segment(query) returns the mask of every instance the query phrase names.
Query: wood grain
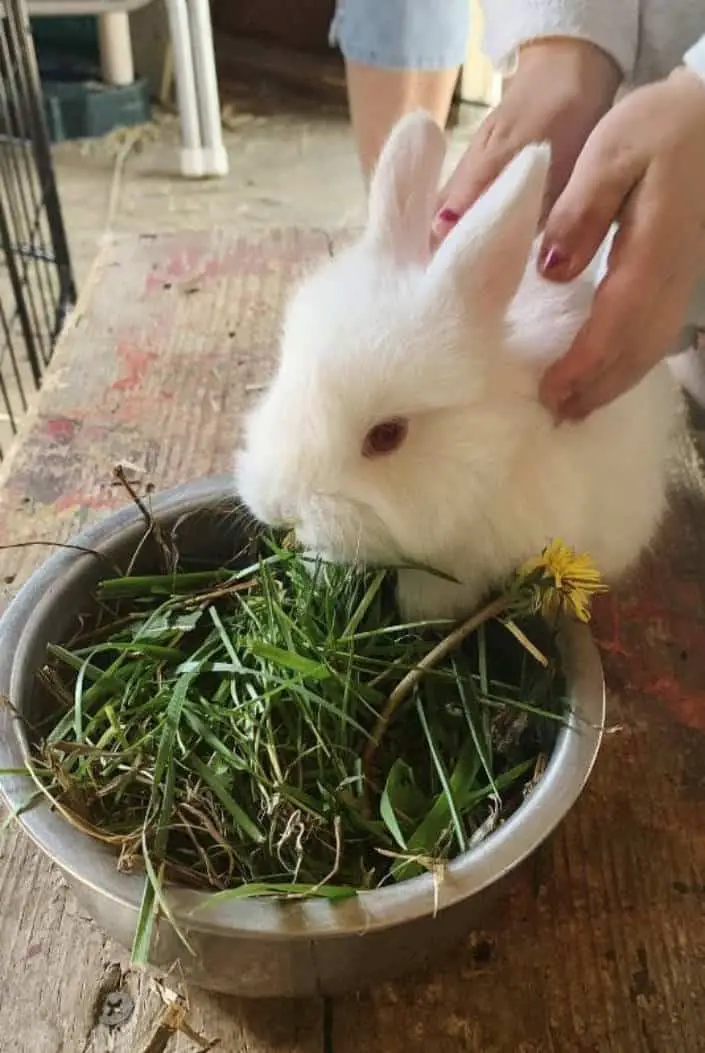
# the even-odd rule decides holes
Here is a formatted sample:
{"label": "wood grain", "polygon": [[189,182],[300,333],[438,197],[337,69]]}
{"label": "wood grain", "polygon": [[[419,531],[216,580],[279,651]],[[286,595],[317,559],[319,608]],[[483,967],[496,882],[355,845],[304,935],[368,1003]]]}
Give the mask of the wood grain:
{"label": "wood grain", "polygon": [[336,1007],[334,1037],[335,1053],[371,1048],[374,1035],[385,1035],[385,1053],[444,1053],[461,1049],[473,1053],[695,1053],[705,1050],[705,632],[705,531],[702,476],[692,442],[684,438],[674,480],[674,507],[659,544],[631,581],[597,608],[595,625],[602,649],[609,692],[609,722],[621,729],[607,736],[591,782],[576,808],[528,867],[510,878],[504,896],[483,932],[473,934],[441,970],[344,1001]]}
{"label": "wood grain", "polygon": [[[326,234],[291,231],[273,234],[265,240],[239,241],[221,233],[119,239],[106,248],[97,266],[88,305],[59,347],[46,385],[14,453],[5,466],[0,502],[0,544],[14,544],[36,539],[64,541],[84,525],[124,503],[125,495],[111,483],[112,466],[122,461],[143,486],[149,482],[161,489],[192,478],[229,470],[248,387],[262,381],[271,367],[283,297],[294,276],[312,259],[329,251]],[[165,1009],[148,976],[126,973],[129,955],[101,935],[64,886],[59,874],[16,828],[10,827],[0,843],[0,1048],[5,1053],[157,1053],[160,1045],[149,1046]],[[312,1053],[322,1048],[322,1007],[317,1003],[250,1004],[191,990],[188,1021],[192,1029],[228,1053]],[[50,551],[39,546],[0,551],[1,606]],[[98,1021],[105,991],[123,986],[134,998],[135,1011],[125,1026],[111,1031]],[[166,1034],[166,1053],[192,1053],[199,1048],[185,1034]],[[165,981],[178,991],[178,975]]]}
{"label": "wood grain", "polygon": [[[673,510],[658,546],[631,582],[601,605],[596,619],[610,690],[610,720],[622,728],[608,737],[589,787],[563,826],[529,865],[509,880],[495,912],[440,969],[337,1001],[328,1008],[329,1035],[320,1003],[248,1004],[191,990],[189,1026],[228,1053],[360,1053],[456,1053],[698,1053],[705,1050],[705,546],[702,473],[692,443],[685,439],[678,466]],[[110,482],[113,464],[127,462],[136,478],[160,488],[228,468],[248,387],[261,381],[271,368],[279,315],[289,285],[308,260],[327,252],[331,240],[324,232],[287,231],[247,242],[218,231],[118,240],[107,247],[95,276],[89,304],[59,350],[46,387],[5,474],[0,500],[0,544],[42,538],[60,541],[125,500]],[[127,954],[105,939],[78,907],[56,872],[12,827],[0,842],[0,1049],[5,1053],[146,1053],[165,1006],[147,977],[125,974]],[[47,553],[41,548],[0,551],[4,601]],[[126,1026],[110,1031],[97,1021],[105,991],[125,983],[137,1006]],[[189,1053],[199,1047],[184,1034],[166,1035],[165,1053]]]}

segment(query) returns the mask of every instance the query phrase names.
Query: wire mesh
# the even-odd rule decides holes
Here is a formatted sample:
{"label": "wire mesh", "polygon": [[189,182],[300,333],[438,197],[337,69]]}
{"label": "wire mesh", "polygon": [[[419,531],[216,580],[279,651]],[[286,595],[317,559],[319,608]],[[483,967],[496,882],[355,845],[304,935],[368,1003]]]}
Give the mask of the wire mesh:
{"label": "wire mesh", "polygon": [[38,71],[28,17],[23,0],[0,0],[0,461],[3,457],[41,381],[68,313],[75,303],[75,287],[53,166]]}

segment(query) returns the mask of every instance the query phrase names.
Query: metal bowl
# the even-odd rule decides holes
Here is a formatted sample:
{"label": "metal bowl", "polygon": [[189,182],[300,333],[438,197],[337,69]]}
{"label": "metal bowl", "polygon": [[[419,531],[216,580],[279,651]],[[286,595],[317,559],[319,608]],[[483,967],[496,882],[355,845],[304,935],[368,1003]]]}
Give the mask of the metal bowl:
{"label": "metal bowl", "polygon": [[[549,836],[573,805],[587,781],[600,745],[605,706],[601,661],[587,626],[569,625],[562,639],[573,712],[572,725],[562,728],[543,779],[508,821],[476,848],[452,862],[437,890],[429,874],[340,902],[243,900],[194,912],[205,896],[187,889],[170,889],[170,906],[195,951],[190,955],[166,919],[160,919],[152,952],[152,964],[165,968],[179,958],[186,979],[204,988],[251,997],[331,994],[362,987],[429,963],[485,919],[493,890]],[[46,644],[66,639],[104,569],[96,557],[66,549],[58,551],[27,581],[0,622],[0,694],[9,697],[13,708],[0,705],[0,769],[21,769],[28,756],[29,746],[21,716],[31,719],[38,705],[33,676],[45,657]],[[102,929],[125,946],[131,945],[143,887],[143,875],[119,873],[110,850],[76,830],[44,803],[22,814],[19,821],[38,847],[59,866],[72,889]],[[180,551],[220,560],[231,558],[236,547],[234,497],[228,477],[217,477],[173,489],[153,500],[154,515],[168,528],[177,524]],[[144,521],[135,507],[129,507],[85,531],[73,542],[126,564],[144,531]],[[32,785],[27,776],[1,776],[0,787],[12,810],[26,804]]]}

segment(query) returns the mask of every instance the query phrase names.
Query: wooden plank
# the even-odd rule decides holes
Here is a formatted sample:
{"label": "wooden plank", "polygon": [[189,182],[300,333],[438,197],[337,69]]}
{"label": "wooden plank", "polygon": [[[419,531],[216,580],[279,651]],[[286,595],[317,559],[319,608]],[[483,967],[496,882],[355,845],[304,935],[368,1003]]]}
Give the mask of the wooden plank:
{"label": "wooden plank", "polygon": [[[242,410],[272,365],[282,304],[292,278],[312,256],[328,252],[329,237],[322,233],[276,232],[265,239],[240,240],[218,231],[207,234],[192,231],[164,237],[117,238],[96,268],[90,306],[59,347],[38,406],[26,426],[22,441],[3,467],[0,501],[0,542],[48,536],[58,540],[123,502],[123,497],[111,483],[112,464],[123,461],[160,488],[230,468]],[[34,550],[0,555],[0,574],[13,576],[15,586],[41,558]]]}
{"label": "wooden plank", "polygon": [[[112,465],[125,460],[159,488],[229,468],[248,385],[261,381],[271,367],[279,314],[287,287],[304,262],[328,250],[327,236],[289,231],[260,240],[242,241],[222,233],[186,233],[164,238],[125,238],[108,246],[94,274],[90,303],[60,346],[46,386],[16,452],[5,467],[0,503],[0,542],[7,544],[32,539],[64,540],[83,525],[123,503],[124,497],[110,483]],[[17,830],[10,828],[0,843],[0,1050],[16,1053],[146,1053],[165,1005],[146,977],[129,973],[123,980],[137,1007],[126,1025],[111,1032],[98,1018],[105,990],[120,984],[129,956],[100,933],[66,889],[58,873]],[[229,1053],[312,1053],[321,1049],[321,1009],[318,1003],[262,1005],[191,991],[190,1027]],[[0,551],[3,603],[47,553],[44,549]],[[198,1049],[185,1034],[170,1036],[166,1053],[184,1053]],[[178,989],[177,976],[168,985]]]}
{"label": "wooden plank", "polygon": [[[610,719],[622,729],[607,738],[594,777],[576,809],[532,864],[509,879],[496,911],[439,969],[334,1003],[329,1037],[319,1004],[262,1006],[192,991],[190,1023],[194,1031],[235,1053],[384,1050],[414,1053],[698,1053],[705,1048],[705,837],[702,820],[705,791],[705,544],[702,474],[692,445],[684,442],[678,466],[678,497],[661,541],[633,581],[601,606],[596,621],[610,685]],[[110,484],[111,467],[119,461],[131,462],[142,479],[160,488],[228,467],[248,389],[271,370],[279,313],[289,284],[309,258],[326,253],[331,239],[324,233],[280,232],[256,241],[217,232],[121,239],[108,247],[95,274],[89,306],[62,344],[47,386],[6,471],[0,499],[0,543],[62,538],[124,501]],[[0,844],[0,1049],[14,1053],[142,1053],[164,1009],[159,995],[142,976],[126,977],[137,1006],[126,1026],[110,1034],[96,1017],[105,989],[120,983],[127,955],[100,934],[78,907],[56,873],[17,832],[11,830]],[[0,576],[6,597],[44,556],[42,549],[0,551]],[[183,1033],[170,1038],[166,1053],[198,1049]]]}
{"label": "wooden plank", "polygon": [[[2,1020],[0,1047],[4,1053],[134,1053],[146,1053],[164,1015],[164,1002],[149,977],[128,970],[128,954],[103,936],[65,888],[57,870],[42,857],[19,831],[12,829],[5,836],[0,847],[0,934],[3,950],[0,966],[0,1013]],[[321,1047],[321,1011],[318,1004],[245,1002],[193,989],[189,994],[188,1024],[208,1041],[220,1040],[219,1049],[234,1053],[263,1053],[272,1049],[280,1053],[318,1053]],[[105,993],[117,989],[128,992],[134,1001],[135,1010],[124,1026],[112,1030],[99,1020]],[[198,1049],[183,1032],[170,1037],[165,1053],[193,1053]],[[181,990],[177,975],[164,981],[170,989]]]}
{"label": "wooden plank", "polygon": [[328,38],[329,28],[335,14],[335,0],[298,0],[294,5],[280,0],[239,0],[235,5],[229,0],[211,0],[212,17],[215,32],[228,34],[232,37],[247,41],[271,41],[285,48],[302,52],[326,54],[329,49]]}
{"label": "wooden plank", "polygon": [[216,52],[219,72],[225,96],[230,82],[255,81],[277,85],[315,100],[345,106],[347,97],[343,59],[335,52],[315,53],[295,50],[274,42],[240,38],[222,33],[216,38]]}
{"label": "wooden plank", "polygon": [[705,829],[702,822],[705,793],[705,515],[703,477],[692,445],[684,440],[676,481],[679,491],[662,538],[635,578],[598,608],[595,624],[604,656],[610,696],[609,721],[622,729],[607,737],[592,780],[576,808],[531,864],[508,880],[504,894],[483,932],[473,934],[444,966],[428,975],[392,984],[336,1006],[334,1036],[335,1053],[349,1053],[378,1044],[387,1053],[452,1053],[676,1053],[698,1053],[705,1048]]}

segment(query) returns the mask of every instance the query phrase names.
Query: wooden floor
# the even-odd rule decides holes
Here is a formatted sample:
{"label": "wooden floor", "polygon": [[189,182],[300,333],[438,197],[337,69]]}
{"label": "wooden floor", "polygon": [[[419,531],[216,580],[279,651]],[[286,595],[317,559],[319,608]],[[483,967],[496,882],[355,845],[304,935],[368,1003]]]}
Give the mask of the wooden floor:
{"label": "wooden floor", "polygon": [[[14,828],[0,843],[0,1052],[11,1053],[189,1053],[219,1038],[223,1053],[460,1053],[698,1053],[705,1050],[705,540],[702,480],[693,448],[684,443],[674,510],[659,547],[630,586],[601,606],[596,620],[610,691],[610,720],[622,729],[608,736],[588,790],[557,834],[526,869],[513,876],[484,930],[464,937],[456,954],[435,971],[330,1003],[256,1004],[190,991],[187,1024],[202,1040],[161,1029],[165,1005],[153,978],[128,973],[126,953],[102,936],[65,888],[59,876]],[[159,488],[228,468],[248,388],[262,381],[271,365],[279,313],[288,285],[305,262],[328,249],[328,235],[291,230],[248,241],[217,233],[125,238],[107,246],[90,282],[81,315],[60,348],[39,405],[5,474],[0,497],[0,543],[62,538],[123,502],[111,482],[111,468],[119,461]],[[0,552],[0,577],[7,598],[45,554],[30,548]],[[123,1027],[110,1030],[100,1021],[106,991],[129,992],[136,1006]]]}

